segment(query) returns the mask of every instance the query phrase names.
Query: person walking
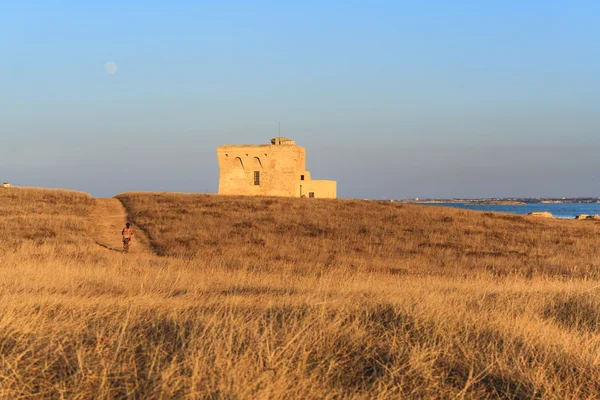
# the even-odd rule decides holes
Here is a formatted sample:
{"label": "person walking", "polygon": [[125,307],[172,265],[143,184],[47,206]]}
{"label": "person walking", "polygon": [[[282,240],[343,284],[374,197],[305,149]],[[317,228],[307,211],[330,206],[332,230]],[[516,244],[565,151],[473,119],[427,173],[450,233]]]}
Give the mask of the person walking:
{"label": "person walking", "polygon": [[134,233],[130,223],[126,223],[125,227],[122,231],[123,250],[124,252],[128,252],[130,243],[134,237]]}

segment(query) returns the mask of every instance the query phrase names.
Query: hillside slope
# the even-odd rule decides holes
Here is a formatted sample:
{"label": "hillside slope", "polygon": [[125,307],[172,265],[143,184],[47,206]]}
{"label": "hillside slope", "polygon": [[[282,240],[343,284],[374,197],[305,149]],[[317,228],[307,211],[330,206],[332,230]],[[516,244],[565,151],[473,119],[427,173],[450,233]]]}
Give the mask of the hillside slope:
{"label": "hillside slope", "polygon": [[199,195],[125,194],[119,197],[137,223],[146,230],[159,254],[122,254],[96,244],[94,201],[88,195],[62,191],[0,191],[0,398],[14,399],[217,398],[337,399],[342,398],[599,398],[600,388],[596,378],[600,372],[596,356],[600,339],[600,302],[595,247],[599,226],[593,222],[531,220],[514,216],[360,201],[314,201],[306,199],[227,198]]}
{"label": "hillside slope", "polygon": [[546,220],[514,215],[473,212],[446,208],[367,201],[226,197],[206,195],[154,194],[135,193],[118,195],[134,221],[148,232],[154,247],[162,255],[196,258],[237,268],[263,269],[294,268],[305,271],[338,268],[346,270],[455,276],[484,274],[488,272],[494,275],[597,277],[600,270],[600,254],[597,250],[600,234],[600,223]]}

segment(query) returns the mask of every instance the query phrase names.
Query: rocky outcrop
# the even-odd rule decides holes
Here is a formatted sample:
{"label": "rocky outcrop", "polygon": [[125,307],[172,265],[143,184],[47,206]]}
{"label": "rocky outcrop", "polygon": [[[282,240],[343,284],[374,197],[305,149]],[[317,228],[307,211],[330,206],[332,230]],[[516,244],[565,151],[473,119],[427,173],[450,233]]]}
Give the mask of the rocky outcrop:
{"label": "rocky outcrop", "polygon": [[552,213],[548,212],[532,212],[528,214],[528,215],[536,217],[550,218],[554,218],[553,217]]}
{"label": "rocky outcrop", "polygon": [[575,216],[575,219],[580,220],[600,220],[600,215],[592,215],[583,214]]}

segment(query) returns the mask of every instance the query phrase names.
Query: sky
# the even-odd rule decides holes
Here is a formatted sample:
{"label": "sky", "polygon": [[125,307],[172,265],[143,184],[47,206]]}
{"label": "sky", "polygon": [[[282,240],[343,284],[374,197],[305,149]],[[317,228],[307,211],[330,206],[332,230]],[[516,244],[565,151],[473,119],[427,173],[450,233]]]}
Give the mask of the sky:
{"label": "sky", "polygon": [[130,191],[217,192],[218,182],[216,147],[222,144],[262,144],[276,136],[279,121],[282,133],[307,149],[307,168],[315,179],[337,179],[339,197],[382,199],[445,197],[555,197],[600,196],[599,150],[600,135],[600,1],[520,1],[168,1],[58,1],[0,0],[0,180],[23,186],[61,187],[85,191],[99,197]]}

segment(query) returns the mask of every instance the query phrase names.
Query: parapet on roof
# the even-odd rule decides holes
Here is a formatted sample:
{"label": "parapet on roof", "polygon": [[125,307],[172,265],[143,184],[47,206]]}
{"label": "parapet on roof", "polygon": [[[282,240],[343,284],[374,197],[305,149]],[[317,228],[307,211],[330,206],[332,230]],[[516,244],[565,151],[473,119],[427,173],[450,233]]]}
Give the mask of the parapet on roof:
{"label": "parapet on roof", "polygon": [[274,145],[295,145],[296,143],[295,141],[284,137],[279,137],[271,139],[271,144]]}

